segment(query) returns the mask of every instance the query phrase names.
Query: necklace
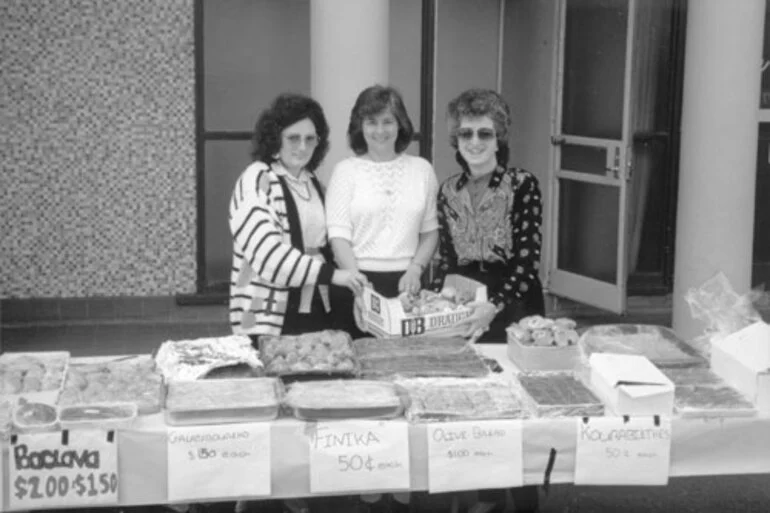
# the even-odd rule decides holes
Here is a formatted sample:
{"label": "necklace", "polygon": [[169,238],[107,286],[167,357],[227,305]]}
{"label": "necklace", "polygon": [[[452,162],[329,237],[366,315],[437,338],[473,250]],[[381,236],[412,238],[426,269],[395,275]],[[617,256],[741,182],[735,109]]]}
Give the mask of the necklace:
{"label": "necklace", "polygon": [[290,178],[287,178],[286,182],[289,186],[296,194],[298,198],[304,201],[309,202],[312,196],[310,188],[308,182],[294,182],[297,183],[302,183],[304,186],[304,194],[293,182],[295,181]]}

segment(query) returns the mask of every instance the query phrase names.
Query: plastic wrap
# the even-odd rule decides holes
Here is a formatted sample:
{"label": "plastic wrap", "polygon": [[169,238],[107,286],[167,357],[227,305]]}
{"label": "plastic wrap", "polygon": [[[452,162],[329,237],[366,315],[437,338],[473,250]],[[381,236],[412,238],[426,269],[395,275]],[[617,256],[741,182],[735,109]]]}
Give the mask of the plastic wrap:
{"label": "plastic wrap", "polygon": [[138,413],[142,415],[156,413],[161,410],[163,391],[163,381],[160,371],[150,355],[134,355],[124,357],[106,358],[100,361],[83,363],[76,361],[70,364],[64,387],[59,400],[59,406],[82,406],[117,403],[135,403],[138,407]]}
{"label": "plastic wrap", "polygon": [[753,404],[736,390],[726,385],[688,385],[676,387],[674,397],[674,411],[679,415],[685,417],[741,417],[757,415],[757,411]]}
{"label": "plastic wrap", "polygon": [[70,353],[65,351],[54,351],[52,352],[7,352],[0,355],[0,395],[14,402],[20,399],[24,399],[31,402],[39,402],[53,405],[57,403],[65,378],[70,357]]}
{"label": "plastic wrap", "polygon": [[353,377],[358,375],[359,370],[354,357],[351,336],[342,330],[325,330],[297,335],[271,336],[259,337],[260,352],[265,365],[266,373],[271,376],[278,376],[289,381],[305,379],[327,379],[340,377]]}
{"label": "plastic wrap", "polygon": [[662,326],[635,324],[610,324],[594,326],[588,329],[582,334],[578,343],[583,360],[587,361],[592,353],[604,353],[627,354],[644,356],[658,367],[677,367],[706,366],[707,362],[696,350],[678,338],[674,332],[668,328]]}
{"label": "plastic wrap", "polygon": [[166,421],[171,425],[186,425],[260,421],[275,419],[279,414],[282,386],[277,378],[261,377],[263,378],[202,380],[194,381],[173,381],[169,383],[166,401]]}
{"label": "plastic wrap", "polygon": [[32,402],[22,398],[18,402],[13,408],[13,425],[15,430],[22,433],[31,433],[55,431],[59,428],[59,423],[58,412],[56,407],[46,403]]}
{"label": "plastic wrap", "polygon": [[462,338],[446,338],[425,336],[387,339],[360,339],[355,342],[356,356],[360,365],[362,376],[369,379],[424,377],[486,377],[491,371],[473,344]]}
{"label": "plastic wrap", "polygon": [[521,374],[517,376],[523,392],[523,400],[532,413],[538,417],[600,416],[604,415],[604,405],[588,387],[572,373],[564,372],[538,372],[534,373]]}
{"label": "plastic wrap", "polygon": [[402,416],[404,408],[404,401],[392,383],[363,380],[331,380],[327,381],[297,382],[289,387],[284,403],[292,409],[295,417],[304,420],[320,420],[357,418],[368,419],[387,419]]}
{"label": "plastic wrap", "polygon": [[405,390],[409,397],[409,404],[406,414],[408,420],[416,422],[447,421],[510,418],[525,418],[527,414],[521,403],[515,384],[508,380],[496,378],[475,379],[459,378],[416,378],[395,381],[397,385]]}
{"label": "plastic wrap", "polygon": [[723,338],[763,319],[754,306],[755,302],[767,304],[768,296],[763,290],[753,290],[744,295],[737,294],[724,274],[719,272],[700,286],[687,291],[684,298],[689,306],[693,318],[703,321],[706,325],[704,334],[694,339],[692,343],[700,353],[706,356],[710,354],[710,341],[714,338]]}
{"label": "plastic wrap", "polygon": [[246,336],[232,335],[232,336],[173,341],[165,341],[160,347],[155,357],[157,363],[166,381],[181,380],[196,380],[204,377],[213,370],[218,368],[246,365],[261,374],[264,366],[259,359],[257,351],[252,347],[250,338]]}

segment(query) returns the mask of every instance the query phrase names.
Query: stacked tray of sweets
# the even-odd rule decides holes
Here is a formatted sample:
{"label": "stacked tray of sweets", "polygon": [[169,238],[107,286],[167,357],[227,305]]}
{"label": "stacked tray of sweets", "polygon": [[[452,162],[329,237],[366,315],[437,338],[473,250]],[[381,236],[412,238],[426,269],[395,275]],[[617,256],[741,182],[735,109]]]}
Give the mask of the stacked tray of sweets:
{"label": "stacked tray of sweets", "polygon": [[167,382],[178,380],[194,380],[209,377],[257,377],[263,375],[263,365],[256,350],[252,346],[250,338],[246,336],[232,335],[230,336],[203,338],[164,342],[160,347],[155,357],[157,365]]}
{"label": "stacked tray of sweets", "polygon": [[66,374],[70,356],[69,352],[62,351],[54,352],[7,352],[0,355],[0,395],[14,402],[22,398],[30,402],[38,402],[53,405],[57,402]]}
{"label": "stacked tray of sweets", "polygon": [[588,416],[604,416],[604,404],[571,372],[543,372],[538,373],[519,374],[517,377],[522,389],[523,399],[533,413],[539,417]]}
{"label": "stacked tray of sweets", "polygon": [[281,377],[284,382],[311,379],[349,378],[358,375],[358,367],[355,360],[350,335],[343,331],[335,330],[326,330],[296,335],[270,336],[260,337],[259,343],[261,357],[268,375]]}
{"label": "stacked tray of sweets", "polygon": [[422,378],[400,379],[396,381],[396,385],[405,390],[409,398],[409,404],[406,411],[406,417],[411,421],[440,421],[512,418],[523,418],[528,415],[512,384],[505,380],[494,378],[473,379],[469,378],[437,377],[433,378]]}
{"label": "stacked tray of sweets", "polygon": [[279,414],[282,389],[281,384],[275,377],[246,378],[186,381],[171,381],[168,386],[165,412],[166,420],[169,425],[194,425],[262,421],[275,419]]}
{"label": "stacked tray of sweets", "polygon": [[579,362],[578,337],[575,321],[565,317],[554,319],[545,318],[539,315],[525,317],[509,326],[506,330],[508,347],[507,352],[510,359],[521,371],[570,371],[576,368]]}
{"label": "stacked tray of sweets", "polygon": [[708,368],[669,368],[660,370],[675,384],[674,397],[674,412],[683,417],[743,417],[757,415],[757,410],[754,405],[739,392],[730,386]]}
{"label": "stacked tray of sweets", "polygon": [[698,354],[696,350],[676,336],[674,332],[666,327],[651,325],[629,324],[610,324],[593,326],[585,331],[579,339],[578,345],[586,360],[593,352],[640,355],[646,357],[659,368],[669,367],[681,367],[708,366],[707,361]]}
{"label": "stacked tray of sweets", "polygon": [[489,368],[473,346],[461,337],[442,338],[422,336],[384,339],[364,338],[354,341],[355,354],[361,367],[362,376],[366,378],[379,379],[397,377],[484,377],[490,374]]}
{"label": "stacked tray of sweets", "polygon": [[110,357],[71,362],[59,401],[59,406],[68,409],[60,416],[64,419],[91,421],[99,418],[127,420],[130,416],[131,403],[137,406],[134,416],[160,412],[162,406],[163,386],[161,373],[151,355],[131,355],[119,357]]}
{"label": "stacked tray of sweets", "polygon": [[325,380],[319,381],[296,382],[290,386],[284,403],[291,408],[295,417],[304,420],[323,420],[356,418],[363,419],[387,419],[401,416],[404,408],[403,399],[392,383],[366,380]]}

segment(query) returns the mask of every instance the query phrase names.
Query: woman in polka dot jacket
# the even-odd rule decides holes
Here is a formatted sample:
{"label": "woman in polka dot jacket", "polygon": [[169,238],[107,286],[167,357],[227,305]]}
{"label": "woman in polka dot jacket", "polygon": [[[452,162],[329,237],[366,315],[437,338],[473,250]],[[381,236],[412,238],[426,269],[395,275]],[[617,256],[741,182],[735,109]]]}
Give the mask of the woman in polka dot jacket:
{"label": "woman in polka dot jacket", "polygon": [[509,107],[500,95],[490,90],[470,89],[451,101],[448,107],[451,145],[457,150],[456,159],[463,171],[445,180],[438,193],[439,247],[440,260],[433,278],[433,288],[440,289],[447,274],[461,274],[487,285],[489,302],[474,304],[474,314],[467,321],[467,336],[486,329],[479,340],[485,342],[506,342],[505,327],[527,315],[544,314],[543,290],[538,274],[541,246],[542,202],[537,179],[526,170],[507,166],[509,151],[507,139],[511,121]]}

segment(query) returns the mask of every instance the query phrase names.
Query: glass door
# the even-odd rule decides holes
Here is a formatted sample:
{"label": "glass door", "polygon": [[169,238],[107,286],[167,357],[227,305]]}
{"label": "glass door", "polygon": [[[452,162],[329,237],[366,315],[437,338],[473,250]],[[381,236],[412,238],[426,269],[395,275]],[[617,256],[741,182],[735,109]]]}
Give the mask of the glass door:
{"label": "glass door", "polygon": [[636,0],[561,0],[559,9],[556,111],[552,133],[553,154],[552,191],[553,225],[548,266],[548,290],[552,294],[620,313],[626,310],[627,254],[627,208],[632,144],[630,110],[634,9]]}

